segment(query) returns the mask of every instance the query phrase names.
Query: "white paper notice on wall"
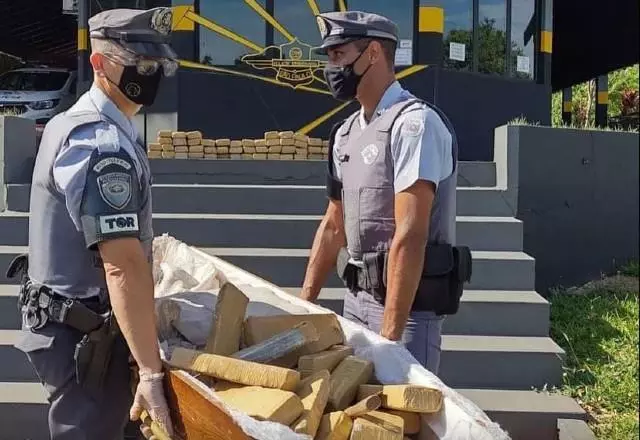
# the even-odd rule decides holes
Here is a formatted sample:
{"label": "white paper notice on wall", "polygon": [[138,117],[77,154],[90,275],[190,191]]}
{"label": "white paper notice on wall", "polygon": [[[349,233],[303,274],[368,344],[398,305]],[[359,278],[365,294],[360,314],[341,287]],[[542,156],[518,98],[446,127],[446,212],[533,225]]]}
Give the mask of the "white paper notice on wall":
{"label": "white paper notice on wall", "polygon": [[519,72],[526,73],[530,73],[530,64],[529,57],[525,56],[517,56],[517,61],[516,70]]}
{"label": "white paper notice on wall", "polygon": [[449,53],[449,57],[451,60],[462,61],[466,61],[466,48],[465,44],[460,43],[450,42]]}
{"label": "white paper notice on wall", "polygon": [[413,56],[412,40],[400,40],[398,46],[396,50],[395,59],[395,64],[398,66],[403,66],[412,65],[413,63],[412,54]]}

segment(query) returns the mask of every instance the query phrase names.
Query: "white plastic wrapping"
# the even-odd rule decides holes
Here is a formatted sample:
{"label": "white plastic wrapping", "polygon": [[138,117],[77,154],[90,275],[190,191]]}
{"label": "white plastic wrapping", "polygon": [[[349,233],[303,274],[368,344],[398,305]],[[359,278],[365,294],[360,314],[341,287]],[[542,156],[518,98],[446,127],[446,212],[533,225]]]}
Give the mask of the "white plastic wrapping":
{"label": "white plastic wrapping", "polygon": [[[156,282],[156,300],[177,300],[181,307],[181,334],[192,342],[202,342],[208,335],[218,289],[228,280],[238,286],[251,299],[246,316],[286,313],[297,314],[334,312],[289,294],[268,282],[216,257],[204,253],[165,234],[154,239],[154,275]],[[473,403],[440,381],[437,377],[420,365],[404,346],[389,341],[361,326],[338,316],[347,340],[346,344],[353,347],[356,355],[372,361],[377,379],[384,384],[412,384],[438,388],[444,394],[443,409],[437,415],[423,416],[423,429],[431,429],[434,439],[445,440],[508,440],[509,436]],[[221,403],[246,434],[257,440],[302,440],[310,437],[293,433],[288,427],[276,423],[260,422]],[[161,341],[165,356],[170,354],[171,348],[178,340]],[[210,389],[204,387],[216,401],[220,401]]]}

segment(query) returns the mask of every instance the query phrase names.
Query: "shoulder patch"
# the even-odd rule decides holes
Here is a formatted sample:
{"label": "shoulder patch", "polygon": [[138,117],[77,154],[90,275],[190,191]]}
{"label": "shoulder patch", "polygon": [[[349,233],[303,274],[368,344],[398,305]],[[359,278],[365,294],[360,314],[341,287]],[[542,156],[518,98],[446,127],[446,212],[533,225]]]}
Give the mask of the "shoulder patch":
{"label": "shoulder patch", "polygon": [[101,174],[96,178],[100,195],[104,202],[116,210],[120,210],[127,206],[132,197],[131,179],[131,175],[126,173],[116,172],[110,172],[112,173]]}
{"label": "shoulder patch", "polygon": [[416,115],[411,115],[403,122],[401,132],[404,135],[414,137],[420,136],[424,131],[424,127],[425,123],[424,118]]}

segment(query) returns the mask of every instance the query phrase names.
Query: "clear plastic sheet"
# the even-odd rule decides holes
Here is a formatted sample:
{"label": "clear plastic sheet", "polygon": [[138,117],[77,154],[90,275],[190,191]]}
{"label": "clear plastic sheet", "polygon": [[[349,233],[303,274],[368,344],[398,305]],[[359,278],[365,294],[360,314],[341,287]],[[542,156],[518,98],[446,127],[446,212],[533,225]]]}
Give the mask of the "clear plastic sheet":
{"label": "clear plastic sheet", "polygon": [[[173,337],[161,342],[164,357],[169,357],[172,348],[178,345],[192,347],[206,340],[215,305],[215,297],[220,287],[228,280],[240,288],[251,300],[246,316],[288,313],[292,314],[329,313],[333,312],[289,294],[272,284],[214,256],[208,255],[165,234],[154,239],[154,277],[156,281],[156,301],[168,300],[177,301],[181,309],[181,322],[176,325],[182,330]],[[444,440],[506,440],[510,438],[498,425],[492,422],[480,408],[454,390],[448,387],[433,374],[421,366],[402,345],[390,342],[361,326],[338,316],[347,340],[346,344],[353,347],[356,355],[373,361],[377,379],[383,384],[413,384],[436,388],[442,391],[444,396],[443,409],[436,415],[423,416],[423,431],[431,430],[429,438]],[[221,406],[225,408],[246,434],[257,440],[303,440],[311,437],[297,434],[287,427],[279,424],[259,421],[229,408],[221,402]],[[203,387],[216,401],[220,401],[210,389]]]}

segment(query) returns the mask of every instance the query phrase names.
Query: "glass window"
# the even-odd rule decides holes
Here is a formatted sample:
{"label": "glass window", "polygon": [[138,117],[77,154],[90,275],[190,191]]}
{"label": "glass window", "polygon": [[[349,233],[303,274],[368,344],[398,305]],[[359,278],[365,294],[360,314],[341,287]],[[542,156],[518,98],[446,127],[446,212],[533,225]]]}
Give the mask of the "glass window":
{"label": "glass window", "polygon": [[478,71],[485,73],[504,75],[506,71],[506,0],[479,0],[478,40],[479,44],[478,63]]}
{"label": "glass window", "polygon": [[69,72],[46,70],[15,70],[7,73],[0,77],[0,90],[23,91],[35,91],[39,92],[50,91],[57,91],[63,88],[69,77]]}
{"label": "glass window", "polygon": [[472,47],[473,35],[473,0],[446,0],[443,2],[444,8],[444,31],[443,38],[444,46],[443,51],[444,59],[443,66],[449,68],[463,70],[471,70],[473,61]]}
{"label": "glass window", "polygon": [[382,15],[388,18],[396,23],[398,27],[400,40],[406,40],[413,41],[414,33],[414,0],[348,0],[347,5],[349,10],[356,10],[374,13]]}
{"label": "glass window", "polygon": [[511,35],[511,71],[514,76],[519,78],[528,79],[534,78],[534,42],[536,33],[535,10],[535,2],[528,0],[512,0]]}
{"label": "glass window", "polygon": [[[200,0],[200,15],[205,18],[243,38],[261,47],[265,46],[267,25],[262,17],[244,2],[236,0]],[[200,47],[199,55],[201,63],[216,65],[232,65],[239,64],[241,57],[247,54],[254,53],[254,50],[230,37],[221,35],[203,25],[199,25]],[[266,0],[257,0],[264,8]]]}
{"label": "glass window", "polygon": [[[288,32],[298,39],[298,41],[315,47],[321,44],[320,34],[314,14],[309,4],[306,0],[274,0],[274,17],[284,28]],[[334,0],[314,0],[321,13],[326,12],[334,11]],[[274,29],[274,41],[275,45],[281,45],[290,41],[276,29]]]}

